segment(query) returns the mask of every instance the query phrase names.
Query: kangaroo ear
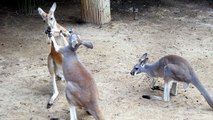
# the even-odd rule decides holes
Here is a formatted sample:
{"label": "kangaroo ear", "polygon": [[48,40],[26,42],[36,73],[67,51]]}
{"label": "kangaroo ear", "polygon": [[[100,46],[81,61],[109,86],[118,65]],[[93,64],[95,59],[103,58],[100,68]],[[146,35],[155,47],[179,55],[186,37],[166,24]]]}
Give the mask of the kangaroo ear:
{"label": "kangaroo ear", "polygon": [[93,49],[93,45],[91,41],[86,40],[82,40],[81,43],[83,45],[88,48]]}
{"label": "kangaroo ear", "polygon": [[39,6],[38,10],[39,16],[40,14],[42,18],[45,23],[46,15],[47,15]]}
{"label": "kangaroo ear", "polygon": [[143,66],[144,65],[147,63],[148,59],[149,58],[146,58],[144,59],[140,61],[139,60],[139,64]]}
{"label": "kangaroo ear", "polygon": [[49,11],[49,12],[53,12],[52,13],[56,10],[56,3],[55,1]]}
{"label": "kangaroo ear", "polygon": [[145,58],[144,62],[143,60],[143,64],[146,64],[148,62],[148,58]]}
{"label": "kangaroo ear", "polygon": [[38,9],[38,13],[42,16],[43,16],[45,12],[39,7]]}
{"label": "kangaroo ear", "polygon": [[147,57],[147,53],[144,53],[140,59],[139,58],[139,62],[140,62],[144,61]]}

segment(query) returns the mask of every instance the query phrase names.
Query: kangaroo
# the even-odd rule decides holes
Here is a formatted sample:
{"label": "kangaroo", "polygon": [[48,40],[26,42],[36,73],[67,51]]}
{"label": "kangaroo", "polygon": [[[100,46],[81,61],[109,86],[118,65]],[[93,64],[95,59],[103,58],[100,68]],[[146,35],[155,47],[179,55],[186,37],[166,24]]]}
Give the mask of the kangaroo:
{"label": "kangaroo", "polygon": [[184,89],[187,90],[189,86],[190,82],[191,83],[198,89],[212,109],[213,109],[213,100],[206,90],[200,82],[195,72],[191,66],[188,61],[181,57],[176,55],[168,55],[163,57],[157,61],[153,63],[149,64],[147,64],[148,59],[147,54],[146,52],[139,60],[139,61],[140,62],[135,65],[130,73],[133,76],[140,73],[145,73],[149,75],[151,77],[162,77],[164,80],[164,86],[163,97],[158,96],[144,95],[141,97],[148,99],[152,99],[168,101],[170,100],[170,90],[172,86],[172,83],[176,82],[180,82],[184,83]]}
{"label": "kangaroo", "polygon": [[[62,78],[60,79],[63,80],[65,79],[63,74],[62,65],[62,54],[57,52],[54,47],[52,43],[51,45],[51,50],[48,56],[48,69],[51,76],[53,87],[53,94],[50,98],[47,105],[47,108],[50,108],[53,104],[59,93],[58,90],[56,82],[56,77]],[[56,9],[56,4],[55,1],[49,11],[49,13],[44,12],[39,6],[38,11],[38,12],[41,16],[44,22],[46,22],[48,26],[48,28],[46,32],[47,35],[48,31],[48,30],[61,31],[59,32],[54,32],[54,36],[57,37],[57,43],[59,43],[63,45],[63,46],[67,46],[68,44],[68,39],[67,34],[69,34],[69,31],[67,30],[59,24],[57,22],[54,16],[54,13]],[[61,33],[63,33],[63,36],[61,36]],[[62,38],[64,39],[59,39]],[[63,38],[64,37],[66,38]],[[67,40],[64,40],[65,39]]]}
{"label": "kangaroo", "polygon": [[77,56],[76,50],[77,50],[80,45],[83,45],[88,48],[93,48],[93,44],[89,41],[81,41],[78,34],[74,33],[71,34],[69,38],[69,45],[64,47],[65,46],[59,46],[56,42],[54,36],[49,33],[51,35],[48,35],[50,40],[52,40],[54,46],[56,51],[62,53],[63,57],[62,67],[66,82],[65,92],[67,100],[70,106],[70,115],[71,120],[77,120],[76,109],[76,107],[85,108],[85,110],[91,114],[96,120],[104,120],[104,118],[100,109],[98,105],[98,99],[99,97],[97,87],[94,80],[92,76],[89,72],[79,60]]}

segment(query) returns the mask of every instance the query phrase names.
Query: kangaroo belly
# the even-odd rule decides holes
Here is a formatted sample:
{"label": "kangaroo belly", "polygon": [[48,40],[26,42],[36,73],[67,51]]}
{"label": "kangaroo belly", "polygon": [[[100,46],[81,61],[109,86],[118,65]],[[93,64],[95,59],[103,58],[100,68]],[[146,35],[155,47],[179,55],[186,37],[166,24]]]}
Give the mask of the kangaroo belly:
{"label": "kangaroo belly", "polygon": [[52,46],[51,50],[50,55],[53,59],[54,63],[58,64],[62,64],[62,54],[55,51],[55,48]]}
{"label": "kangaroo belly", "polygon": [[86,89],[81,88],[79,85],[73,82],[67,81],[66,84],[65,93],[66,91],[66,97],[70,104],[81,107],[85,107],[85,104],[89,103],[91,99],[91,95],[90,91],[89,91]]}

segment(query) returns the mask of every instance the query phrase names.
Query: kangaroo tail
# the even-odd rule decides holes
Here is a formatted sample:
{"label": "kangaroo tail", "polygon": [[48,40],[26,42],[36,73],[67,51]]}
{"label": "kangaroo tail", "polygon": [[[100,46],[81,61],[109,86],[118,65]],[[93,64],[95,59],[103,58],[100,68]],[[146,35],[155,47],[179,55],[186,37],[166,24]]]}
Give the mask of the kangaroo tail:
{"label": "kangaroo tail", "polygon": [[206,100],[207,102],[211,107],[213,110],[213,99],[212,98],[208,93],[204,87],[200,82],[196,76],[195,74],[191,76],[195,76],[191,79],[193,80],[191,81],[193,85],[197,88]]}

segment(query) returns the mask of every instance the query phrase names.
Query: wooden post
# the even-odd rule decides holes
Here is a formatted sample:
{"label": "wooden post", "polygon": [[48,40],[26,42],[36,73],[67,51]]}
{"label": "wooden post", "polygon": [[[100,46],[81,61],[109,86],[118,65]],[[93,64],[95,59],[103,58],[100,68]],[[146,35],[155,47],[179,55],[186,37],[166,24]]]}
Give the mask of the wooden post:
{"label": "wooden post", "polygon": [[110,7],[110,0],[81,0],[81,13],[82,19],[84,22],[88,22],[98,24],[102,24],[110,22],[111,18]]}

